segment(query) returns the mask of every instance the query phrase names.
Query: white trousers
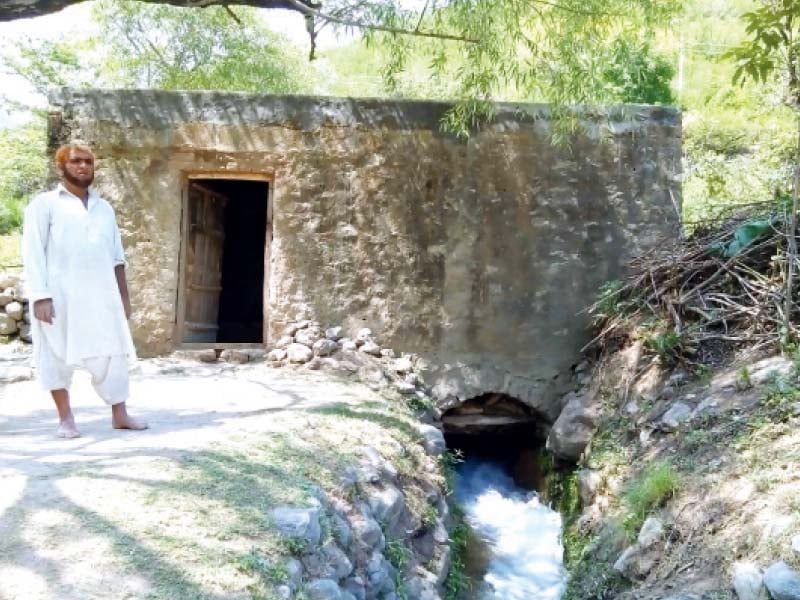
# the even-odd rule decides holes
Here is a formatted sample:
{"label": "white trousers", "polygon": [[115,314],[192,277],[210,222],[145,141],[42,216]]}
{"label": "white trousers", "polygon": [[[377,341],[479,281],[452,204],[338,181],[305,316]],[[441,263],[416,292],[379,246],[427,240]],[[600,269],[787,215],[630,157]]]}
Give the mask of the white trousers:
{"label": "white trousers", "polygon": [[[83,368],[90,372],[92,384],[97,394],[109,405],[115,405],[126,401],[129,396],[129,377],[127,356],[123,355],[118,356],[94,357],[83,359]],[[46,341],[40,339],[39,358],[37,366],[37,378],[42,386],[48,391],[63,389],[69,389],[75,367],[67,364],[53,353]]]}

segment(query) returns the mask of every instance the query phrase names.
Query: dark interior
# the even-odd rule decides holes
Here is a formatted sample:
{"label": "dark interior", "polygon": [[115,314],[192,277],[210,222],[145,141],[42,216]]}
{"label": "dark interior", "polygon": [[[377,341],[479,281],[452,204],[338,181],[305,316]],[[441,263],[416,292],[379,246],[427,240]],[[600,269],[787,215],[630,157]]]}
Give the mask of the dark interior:
{"label": "dark interior", "polygon": [[264,260],[267,224],[268,183],[260,181],[234,180],[200,180],[202,184],[228,197],[225,213],[225,231],[222,272],[222,291],[220,295],[218,319],[218,328],[217,343],[261,343],[263,339],[263,312]]}

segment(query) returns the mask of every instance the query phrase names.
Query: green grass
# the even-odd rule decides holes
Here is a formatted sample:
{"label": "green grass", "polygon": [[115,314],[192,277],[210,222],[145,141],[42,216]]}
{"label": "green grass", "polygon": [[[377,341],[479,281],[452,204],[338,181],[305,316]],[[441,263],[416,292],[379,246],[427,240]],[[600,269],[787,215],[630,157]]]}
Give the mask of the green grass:
{"label": "green grass", "polygon": [[639,529],[650,511],[661,505],[681,488],[681,477],[670,461],[659,461],[646,466],[638,475],[627,484],[623,493],[622,499],[627,512],[624,522],[626,529],[632,536],[638,534]]}

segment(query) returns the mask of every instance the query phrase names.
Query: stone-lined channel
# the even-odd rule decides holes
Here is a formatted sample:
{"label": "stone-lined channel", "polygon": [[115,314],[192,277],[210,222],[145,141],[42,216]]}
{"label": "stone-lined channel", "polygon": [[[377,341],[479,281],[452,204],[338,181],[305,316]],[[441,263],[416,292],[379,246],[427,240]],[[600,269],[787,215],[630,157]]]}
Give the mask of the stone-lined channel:
{"label": "stone-lined channel", "polygon": [[543,483],[536,459],[544,439],[530,419],[524,418],[516,425],[500,422],[496,415],[490,415],[484,427],[474,425],[469,428],[455,431],[445,425],[445,434],[449,449],[460,451],[464,460],[457,465],[455,499],[463,510],[474,537],[467,551],[466,564],[467,574],[473,579],[473,590],[469,596],[470,600],[559,600],[566,589],[567,573],[563,565],[562,526],[561,516],[542,502],[536,490]]}

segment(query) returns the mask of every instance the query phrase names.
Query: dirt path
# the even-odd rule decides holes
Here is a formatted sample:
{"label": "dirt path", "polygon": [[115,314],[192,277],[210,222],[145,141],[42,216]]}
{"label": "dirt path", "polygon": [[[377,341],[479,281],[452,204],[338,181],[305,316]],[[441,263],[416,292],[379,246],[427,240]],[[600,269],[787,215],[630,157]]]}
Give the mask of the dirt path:
{"label": "dirt path", "polygon": [[33,380],[0,385],[0,599],[67,600],[142,598],[250,598],[257,580],[246,560],[257,543],[270,550],[263,511],[277,500],[290,500],[305,483],[290,484],[304,460],[313,469],[315,449],[308,447],[308,436],[320,435],[320,418],[377,400],[366,388],[333,380],[322,373],[271,369],[263,365],[234,366],[154,360],[141,362],[132,381],[131,412],[148,420],[152,429],[138,433],[111,430],[109,409],[96,398],[86,376],[77,373],[73,387],[73,403],[82,438],[67,441],[56,438],[54,408]]}

